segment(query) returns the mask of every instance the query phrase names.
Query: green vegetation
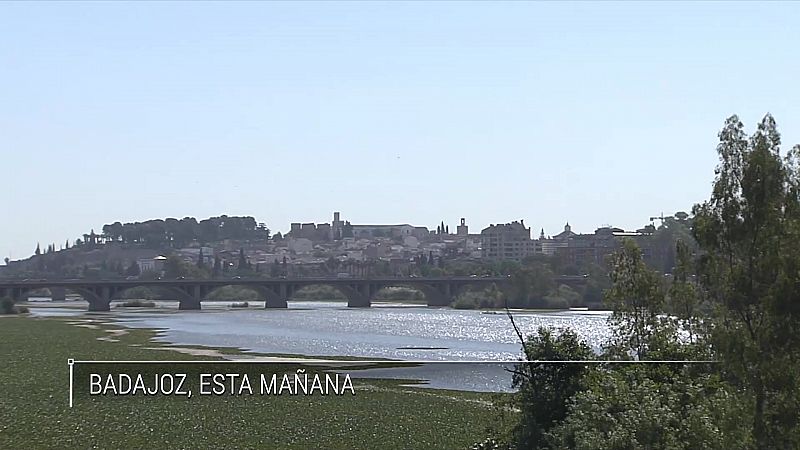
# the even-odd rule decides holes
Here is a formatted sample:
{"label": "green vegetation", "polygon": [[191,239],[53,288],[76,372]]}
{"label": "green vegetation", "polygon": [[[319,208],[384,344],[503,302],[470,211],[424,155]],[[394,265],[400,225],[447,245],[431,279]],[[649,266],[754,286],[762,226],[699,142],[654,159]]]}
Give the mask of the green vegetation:
{"label": "green vegetation", "polygon": [[0,314],[23,314],[29,312],[27,307],[23,306],[15,305],[14,300],[8,297],[0,298]]}
{"label": "green vegetation", "polygon": [[[573,449],[800,449],[800,285],[800,145],[781,156],[779,135],[772,117],[767,115],[749,139],[736,115],[728,119],[719,135],[719,164],[710,200],[695,206],[692,230],[697,247],[677,237],[671,281],[646,265],[637,243],[627,239],[610,260],[610,287],[604,292],[605,303],[614,310],[609,320],[614,335],[599,359],[636,364],[519,364],[514,378],[521,391],[514,397],[521,412],[519,425],[494,448]],[[528,360],[584,360],[593,357],[569,330],[555,334],[545,329],[525,340],[517,330]],[[699,363],[651,364],[647,361],[695,361]],[[527,281],[535,288],[537,277]]]}
{"label": "green vegetation", "polygon": [[454,309],[472,309],[499,308],[503,307],[504,301],[504,296],[494,283],[489,287],[479,291],[470,291],[460,294],[451,305]]}
{"label": "green vegetation", "polygon": [[269,230],[262,224],[258,224],[253,217],[246,216],[242,217],[222,215],[218,217],[212,217],[198,222],[195,218],[187,217],[179,220],[174,218],[150,220],[143,222],[127,223],[123,224],[119,222],[104,225],[102,229],[104,238],[111,241],[127,244],[141,244],[151,248],[160,248],[167,246],[181,248],[195,241],[202,243],[215,242],[227,239],[261,239],[265,240],[269,238]]}
{"label": "green vegetation", "polygon": [[402,287],[389,287],[381,290],[374,296],[373,300],[378,301],[388,301],[401,302],[405,301],[410,302],[425,302],[425,295],[420,291],[412,288]]}
{"label": "green vegetation", "polygon": [[128,397],[78,398],[73,409],[67,408],[67,357],[82,360],[188,360],[197,358],[181,353],[152,349],[154,332],[147,330],[126,330],[127,334],[114,334],[115,342],[97,340],[108,335],[104,330],[77,327],[58,319],[4,318],[0,328],[0,360],[0,379],[4,380],[0,406],[0,448],[177,448],[196,447],[219,448],[343,449],[373,447],[463,449],[481,438],[487,422],[502,425],[491,417],[492,412],[487,406],[496,397],[492,395],[407,388],[391,380],[355,380],[356,396],[273,396],[165,398]]}
{"label": "green vegetation", "polygon": [[138,286],[126,290],[122,293],[121,298],[126,299],[143,299],[147,300],[156,299],[158,296],[155,289],[143,286]]}
{"label": "green vegetation", "polygon": [[[515,404],[522,412],[522,416],[514,431],[514,435],[520,448],[533,448],[542,441],[549,430],[567,416],[569,399],[584,388],[585,375],[590,369],[586,366],[575,364],[524,364],[518,366],[514,374],[513,385],[521,389],[515,397]],[[581,341],[574,332],[567,330],[557,337],[553,336],[552,330],[540,328],[537,335],[532,336],[524,343],[523,350],[528,361],[576,361],[593,359],[594,355],[590,347]]]}
{"label": "green vegetation", "polygon": [[232,301],[241,302],[265,300],[257,291],[245,287],[228,285],[221,287],[212,291],[205,299],[209,301]]}
{"label": "green vegetation", "polygon": [[[335,287],[328,285],[311,285],[303,288],[294,293],[292,297],[293,300],[302,301],[348,301],[343,293]],[[415,289],[400,286],[398,287],[390,287],[380,290],[373,298],[374,301],[384,301],[399,302],[403,301],[416,302],[424,302],[425,298],[423,293]]]}
{"label": "green vegetation", "polygon": [[155,302],[143,300],[131,300],[118,304],[118,307],[145,307],[152,308],[156,306]]}
{"label": "green vegetation", "polygon": [[326,285],[313,285],[302,288],[293,294],[292,298],[293,300],[304,301],[329,301],[333,300],[338,301],[347,301],[347,299],[342,292],[332,286]]}
{"label": "green vegetation", "polygon": [[583,295],[566,285],[556,285],[551,271],[543,265],[537,264],[530,266],[526,265],[516,268],[510,276],[510,283],[500,290],[494,283],[491,287],[478,291],[468,291],[461,294],[454,299],[451,306],[457,309],[503,308],[507,307],[514,308],[537,309],[567,309],[571,307],[584,305]]}
{"label": "green vegetation", "polygon": [[197,265],[189,263],[176,256],[169,256],[164,263],[164,278],[169,279],[173,279],[181,277],[195,279],[202,279],[210,277],[210,273],[207,269],[199,267]]}

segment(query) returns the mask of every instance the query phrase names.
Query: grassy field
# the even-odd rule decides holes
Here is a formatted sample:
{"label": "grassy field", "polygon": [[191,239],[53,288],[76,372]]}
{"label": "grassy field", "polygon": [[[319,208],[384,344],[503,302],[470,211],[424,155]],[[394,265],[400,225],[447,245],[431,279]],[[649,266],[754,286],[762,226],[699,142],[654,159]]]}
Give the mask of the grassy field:
{"label": "grassy field", "polygon": [[166,398],[162,397],[80,397],[71,410],[68,406],[68,358],[84,360],[172,360],[209,359],[153,348],[162,346],[152,340],[153,332],[148,330],[122,330],[106,325],[98,326],[73,318],[66,319],[19,317],[1,317],[0,322],[0,448],[227,448],[346,449],[350,448],[463,449],[481,440],[494,429],[504,429],[510,424],[497,419],[500,415],[493,403],[499,398],[495,395],[406,388],[393,381],[355,380],[356,396],[272,396]]}

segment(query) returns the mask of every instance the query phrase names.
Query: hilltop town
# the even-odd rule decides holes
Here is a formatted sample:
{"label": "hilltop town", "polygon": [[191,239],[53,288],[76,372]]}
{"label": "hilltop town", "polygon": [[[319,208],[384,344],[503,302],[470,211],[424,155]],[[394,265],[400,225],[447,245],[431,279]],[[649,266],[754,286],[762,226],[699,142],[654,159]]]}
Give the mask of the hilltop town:
{"label": "hilltop town", "polygon": [[100,234],[93,230],[73,242],[67,241],[57,249],[54,243],[43,249],[38,245],[32,258],[8,262],[1,275],[9,277],[30,276],[74,277],[123,275],[136,276],[146,273],[162,273],[168,257],[175,257],[188,264],[206,268],[211,275],[239,274],[245,270],[249,276],[409,276],[454,274],[461,275],[482,275],[478,271],[533,259],[556,261],[556,272],[571,275],[585,274],[594,266],[603,266],[607,256],[617,249],[622,238],[633,238],[642,250],[646,262],[663,273],[670,273],[674,264],[674,244],[677,239],[692,240],[689,230],[692,218],[680,211],[673,216],[651,218],[660,221],[658,228],[653,222],[633,232],[605,225],[588,234],[575,233],[568,222],[557,234],[550,236],[542,228],[535,239],[523,220],[493,224],[476,233],[471,231],[464,217],[453,227],[443,221],[435,229],[407,224],[352,224],[335,211],[330,223],[292,223],[288,231],[274,233],[253,218],[220,216],[198,221],[193,218],[157,220],[122,224],[117,222],[103,226]]}

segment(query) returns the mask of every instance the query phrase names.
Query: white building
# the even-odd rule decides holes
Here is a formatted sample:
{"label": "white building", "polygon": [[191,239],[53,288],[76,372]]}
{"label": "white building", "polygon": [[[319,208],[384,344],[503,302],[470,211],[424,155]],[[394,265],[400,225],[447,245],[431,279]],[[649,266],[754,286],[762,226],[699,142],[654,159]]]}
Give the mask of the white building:
{"label": "white building", "polygon": [[151,258],[146,258],[138,259],[137,262],[140,272],[152,271],[153,272],[162,272],[164,264],[167,258],[161,255]]}

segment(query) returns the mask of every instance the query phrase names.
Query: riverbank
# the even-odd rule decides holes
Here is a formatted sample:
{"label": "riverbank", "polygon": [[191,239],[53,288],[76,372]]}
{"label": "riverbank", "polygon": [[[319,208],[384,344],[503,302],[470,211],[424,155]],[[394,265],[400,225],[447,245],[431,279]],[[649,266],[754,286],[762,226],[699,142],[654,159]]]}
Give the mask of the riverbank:
{"label": "riverbank", "polygon": [[[492,406],[500,395],[403,388],[400,381],[354,379],[356,396],[310,396],[196,397],[189,401],[170,399],[133,400],[129,398],[86,400],[69,410],[67,359],[100,360],[218,360],[223,355],[212,352],[168,351],[169,347],[153,340],[155,331],[123,328],[78,318],[9,317],[0,322],[0,357],[4,363],[0,367],[2,401],[0,405],[0,448],[35,448],[94,447],[105,448],[140,447],[311,448],[464,448],[485,438],[487,424],[497,425],[498,415]],[[236,353],[235,349],[217,349],[225,354]]]}

